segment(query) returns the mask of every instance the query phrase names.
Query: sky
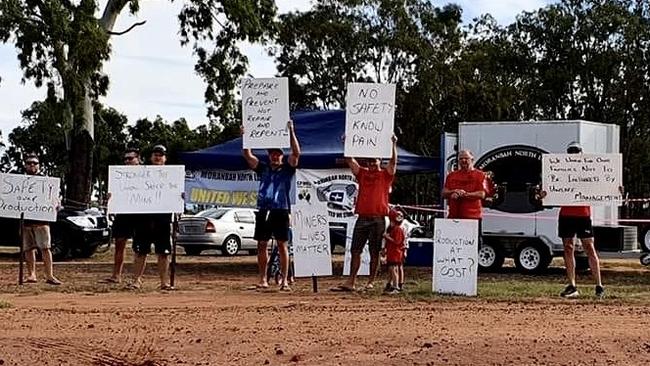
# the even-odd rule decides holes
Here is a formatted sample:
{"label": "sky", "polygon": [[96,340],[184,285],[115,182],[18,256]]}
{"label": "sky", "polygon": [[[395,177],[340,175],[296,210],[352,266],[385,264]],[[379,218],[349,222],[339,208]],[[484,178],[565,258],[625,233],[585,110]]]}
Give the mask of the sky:
{"label": "sky", "polygon": [[[170,122],[184,116],[192,128],[207,122],[203,93],[206,87],[193,70],[195,59],[190,48],[179,46],[177,15],[182,5],[182,1],[148,0],[141,2],[141,9],[136,16],[122,14],[113,30],[122,31],[137,21],[147,20],[146,24],[124,35],[112,38],[112,56],[103,68],[110,78],[110,88],[107,96],[100,99],[104,105],[112,107],[126,115],[131,123],[141,118],[153,119],[158,115]],[[33,101],[45,99],[45,88],[37,89],[30,80],[21,83],[22,73],[17,60],[15,47],[11,44],[0,44],[0,130],[5,144],[10,131],[21,123],[21,111],[28,108]],[[510,24],[521,11],[532,11],[558,0],[432,0],[436,6],[443,6],[449,3],[457,3],[463,10],[463,21],[467,23],[481,14],[490,13],[500,24]],[[243,52],[250,60],[249,73],[255,77],[273,77],[276,71],[274,63],[261,46],[243,45]],[[310,0],[277,0],[276,4],[280,13],[310,9]]]}

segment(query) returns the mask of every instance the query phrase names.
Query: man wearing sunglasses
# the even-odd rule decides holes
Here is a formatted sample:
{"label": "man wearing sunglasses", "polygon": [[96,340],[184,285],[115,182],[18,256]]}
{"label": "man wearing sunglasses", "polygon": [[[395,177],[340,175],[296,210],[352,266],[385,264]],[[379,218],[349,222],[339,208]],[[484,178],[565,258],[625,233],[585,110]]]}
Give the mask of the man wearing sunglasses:
{"label": "man wearing sunglasses", "polygon": [[[23,239],[23,250],[27,264],[27,273],[26,283],[36,283],[37,281],[35,266],[37,249],[41,251],[45,269],[46,283],[52,285],[60,285],[63,283],[53,275],[53,269],[51,247],[51,239],[49,223],[45,222],[30,220],[25,220],[24,224]],[[24,170],[27,175],[40,175],[40,162],[38,156],[34,154],[28,154],[24,161]]]}
{"label": "man wearing sunglasses", "polygon": [[[112,231],[115,245],[114,262],[113,272],[111,276],[103,281],[107,283],[120,283],[122,276],[126,243],[128,239],[133,239],[135,224],[138,216],[131,214],[116,214],[113,222]],[[123,165],[140,165],[140,154],[138,148],[129,148],[124,152],[123,159]],[[108,197],[110,200],[110,192]]]}

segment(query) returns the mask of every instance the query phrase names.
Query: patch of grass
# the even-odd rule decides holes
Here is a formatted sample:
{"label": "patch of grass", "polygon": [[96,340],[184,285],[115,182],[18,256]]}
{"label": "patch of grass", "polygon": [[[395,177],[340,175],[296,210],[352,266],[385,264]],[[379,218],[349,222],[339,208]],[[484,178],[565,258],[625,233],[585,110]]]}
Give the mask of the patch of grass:
{"label": "patch of grass", "polygon": [[2,300],[0,300],[0,309],[8,309],[13,307],[13,306],[10,302]]}

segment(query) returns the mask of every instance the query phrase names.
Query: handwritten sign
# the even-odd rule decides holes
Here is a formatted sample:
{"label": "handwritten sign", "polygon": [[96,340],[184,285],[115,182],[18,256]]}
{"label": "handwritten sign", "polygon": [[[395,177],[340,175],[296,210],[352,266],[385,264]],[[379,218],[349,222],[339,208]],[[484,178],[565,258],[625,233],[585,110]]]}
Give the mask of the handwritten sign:
{"label": "handwritten sign", "polygon": [[326,205],[315,202],[309,203],[300,198],[292,208],[293,251],[294,255],[295,277],[326,276],[332,275],[332,267],[331,248],[329,230],[329,223]]}
{"label": "handwritten sign", "polygon": [[163,166],[147,165],[145,166],[109,166],[109,183],[108,190],[111,195],[108,204],[108,212],[113,213],[174,213],[183,212],[184,208],[183,196],[185,171],[184,166],[176,165]]}
{"label": "handwritten sign", "polygon": [[350,83],[347,88],[346,103],[346,127],[344,151],[344,157],[364,157],[387,158],[391,156],[392,143],[391,138],[393,134],[395,106],[395,84],[356,83]]}
{"label": "handwritten sign", "polygon": [[619,189],[622,185],[622,154],[543,154],[542,159],[542,183],[543,189],[547,194],[543,201],[545,205],[551,206],[564,205],[609,205],[622,203],[622,195]]}
{"label": "handwritten sign", "polygon": [[243,143],[243,148],[284,148],[290,146],[289,133],[286,125],[289,120],[289,101],[288,78],[265,78],[263,79],[243,79],[241,84],[243,121],[244,130]]}
{"label": "handwritten sign", "polygon": [[57,207],[60,203],[60,178],[31,175],[0,173],[0,217],[15,218],[20,218],[22,212],[24,214],[24,218],[29,220],[46,221],[52,222],[56,221],[57,213]]}
{"label": "handwritten sign", "polygon": [[435,219],[434,229],[433,291],[439,293],[472,296],[477,296],[478,243],[478,220]]}

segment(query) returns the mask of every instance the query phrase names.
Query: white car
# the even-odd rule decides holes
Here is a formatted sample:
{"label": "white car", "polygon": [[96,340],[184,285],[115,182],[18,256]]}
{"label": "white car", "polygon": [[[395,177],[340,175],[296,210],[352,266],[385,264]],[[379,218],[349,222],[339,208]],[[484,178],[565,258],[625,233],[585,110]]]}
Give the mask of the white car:
{"label": "white car", "polygon": [[184,247],[186,255],[199,255],[202,251],[212,249],[219,249],[223,255],[230,256],[237,254],[241,250],[247,250],[251,252],[257,251],[257,242],[253,239],[255,224],[255,214],[256,210],[247,208],[212,208],[191,216],[184,217],[179,220],[178,227],[177,245]]}

